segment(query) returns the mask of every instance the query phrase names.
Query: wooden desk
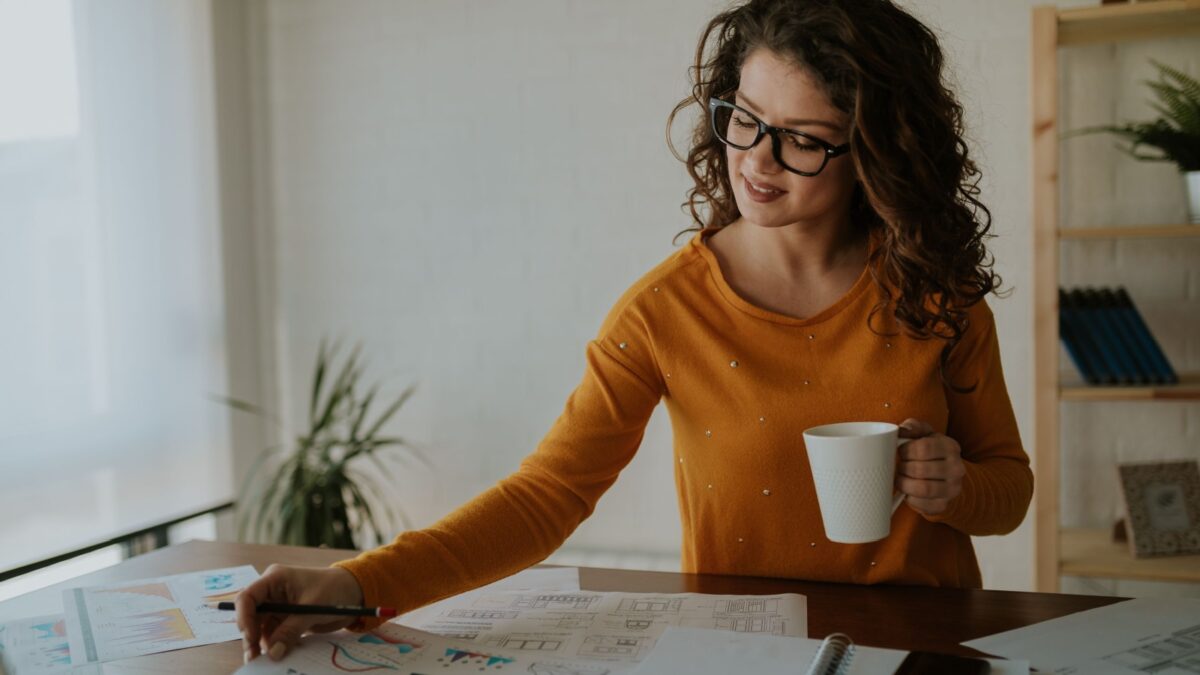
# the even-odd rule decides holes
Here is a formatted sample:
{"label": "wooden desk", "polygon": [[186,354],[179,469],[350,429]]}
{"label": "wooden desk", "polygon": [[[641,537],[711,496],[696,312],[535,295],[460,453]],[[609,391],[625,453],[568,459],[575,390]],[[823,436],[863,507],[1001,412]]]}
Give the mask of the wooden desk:
{"label": "wooden desk", "polygon": [[[676,593],[753,594],[798,593],[807,596],[809,636],[816,638],[838,631],[851,635],[859,644],[910,650],[918,649],[973,655],[978,653],[958,644],[967,640],[1119,601],[1112,597],[886,586],[858,586],[759,578],[580,568],[580,587],[587,590]],[[75,586],[113,583],[140,578],[248,564],[262,572],[269,564],[324,565],[355,555],[353,551],[195,541],[155,551],[61,584],[0,603],[0,621],[21,617],[61,611],[61,590]],[[106,663],[104,673],[229,673],[241,666],[241,642],[230,642]]]}

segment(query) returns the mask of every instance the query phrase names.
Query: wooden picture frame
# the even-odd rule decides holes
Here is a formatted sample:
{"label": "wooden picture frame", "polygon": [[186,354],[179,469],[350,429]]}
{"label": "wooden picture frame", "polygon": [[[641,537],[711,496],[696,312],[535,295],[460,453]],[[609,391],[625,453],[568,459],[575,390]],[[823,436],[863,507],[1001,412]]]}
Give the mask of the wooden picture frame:
{"label": "wooden picture frame", "polygon": [[1156,462],[1124,463],[1117,466],[1126,511],[1125,526],[1131,553],[1135,557],[1200,554],[1200,460],[1179,460]]}

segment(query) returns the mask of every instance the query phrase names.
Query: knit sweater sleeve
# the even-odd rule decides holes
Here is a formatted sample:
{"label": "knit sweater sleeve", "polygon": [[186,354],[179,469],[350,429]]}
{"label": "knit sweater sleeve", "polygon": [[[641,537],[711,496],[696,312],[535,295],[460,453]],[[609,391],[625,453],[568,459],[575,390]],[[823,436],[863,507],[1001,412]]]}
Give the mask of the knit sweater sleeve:
{"label": "knit sweater sleeve", "polygon": [[968,310],[969,326],[963,338],[951,353],[948,366],[949,381],[958,386],[975,386],[971,392],[961,393],[945,388],[949,411],[947,435],[960,443],[966,471],[961,494],[951,502],[947,511],[927,519],[936,522],[943,522],[969,535],[1005,534],[1015,529],[1024,518],[1033,494],[1033,476],[1029,466],[1029,459],[1023,448],[1002,371],[999,346],[993,314],[983,300]]}
{"label": "knit sweater sleeve", "polygon": [[[405,532],[386,545],[335,565],[351,572],[361,585],[367,606],[391,606],[403,612],[502,578],[538,562],[551,554],[594,509],[598,500],[632,458],[640,444],[647,422],[663,392],[644,316],[631,304],[632,289],[607,317],[597,337],[586,347],[586,368],[581,382],[569,397],[563,411],[536,449],[521,462],[519,469],[428,528]],[[378,622],[365,622],[355,627],[367,628]]]}

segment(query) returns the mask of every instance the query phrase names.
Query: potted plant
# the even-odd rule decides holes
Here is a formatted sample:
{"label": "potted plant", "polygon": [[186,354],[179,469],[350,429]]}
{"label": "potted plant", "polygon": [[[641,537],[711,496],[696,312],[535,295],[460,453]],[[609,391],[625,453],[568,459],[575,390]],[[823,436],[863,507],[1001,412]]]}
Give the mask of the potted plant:
{"label": "potted plant", "polygon": [[[428,466],[422,454],[399,437],[380,435],[384,425],[413,394],[413,386],[406,389],[378,416],[371,418],[371,407],[379,390],[376,384],[363,392],[358,347],[347,356],[331,382],[337,348],[328,349],[323,341],[319,347],[311,389],[307,428],[295,438],[291,448],[268,448],[260,454],[243,482],[238,499],[238,538],[284,544],[352,549],[385,542],[394,535],[394,526],[411,527],[404,513],[393,508],[386,492],[397,484],[382,457],[388,451],[403,461],[413,458]],[[224,396],[223,401],[238,410],[267,417],[262,408]],[[269,468],[265,481],[254,480]]]}
{"label": "potted plant", "polygon": [[[1200,223],[1200,82],[1177,69],[1152,59],[1151,63],[1159,70],[1158,81],[1143,81],[1152,91],[1156,98],[1150,105],[1162,115],[1156,120],[1085,128],[1071,135],[1102,132],[1113,133],[1131,142],[1123,149],[1134,158],[1145,161],[1170,161],[1175,163],[1183,174],[1188,198],[1190,223]],[[1143,152],[1143,147],[1158,150],[1154,155]]]}

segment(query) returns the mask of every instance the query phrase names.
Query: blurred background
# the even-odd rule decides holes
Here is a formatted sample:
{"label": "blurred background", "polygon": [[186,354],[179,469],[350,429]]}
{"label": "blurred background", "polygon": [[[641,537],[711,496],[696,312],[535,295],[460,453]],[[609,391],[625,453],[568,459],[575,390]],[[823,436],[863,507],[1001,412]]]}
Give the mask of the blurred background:
{"label": "blurred background", "polygon": [[[378,432],[407,442],[378,455],[386,469],[360,468],[379,482],[376,503],[387,540],[405,525],[425,526],[510,472],[539,442],[583,373],[584,347],[621,291],[677,248],[673,236],[691,224],[681,206],[691,179],[667,147],[666,115],[689,90],[688,73],[702,26],[727,3],[707,0],[516,0],[500,3],[471,0],[0,0],[0,311],[0,509],[0,600],[162,544],[194,537],[236,539],[239,496],[261,494],[272,467],[252,472],[263,449],[294,450],[309,431],[315,366],[322,341],[341,342],[330,369],[361,344],[361,385],[381,384],[371,420],[412,385],[416,388]],[[992,211],[996,268],[1013,294],[992,299],[1010,393],[1030,455],[1033,444],[1030,25],[1032,0],[904,0],[902,4],[936,30],[948,55],[948,80],[964,105],[972,155],[983,169],[982,198]],[[680,530],[673,486],[669,426],[660,407],[634,462],[551,563],[678,570]],[[1064,454],[1064,521],[1110,527],[1120,502],[1110,459],[1200,455],[1200,413],[1194,403],[1148,409],[1107,403],[1110,408],[1063,409],[1063,432],[1081,440]],[[1200,367],[1200,275],[1194,238],[1175,246],[1106,245],[1068,252],[1083,284],[1089,270],[1120,268],[1177,369]],[[1188,39],[1082,48],[1063,61],[1063,129],[1136,116],[1148,110],[1138,83],[1152,74],[1149,56],[1200,72],[1200,42]],[[1174,167],[1145,165],[1117,155],[1112,138],[1092,137],[1064,147],[1064,160],[1091,170],[1063,187],[1088,223],[1183,222],[1182,190]],[[1013,535],[976,540],[987,588],[1033,589],[1033,512]],[[1064,590],[1105,593],[1196,593],[1196,585],[1068,579]],[[684,149],[695,110],[678,120],[673,136]],[[378,538],[362,527],[358,546]]]}

